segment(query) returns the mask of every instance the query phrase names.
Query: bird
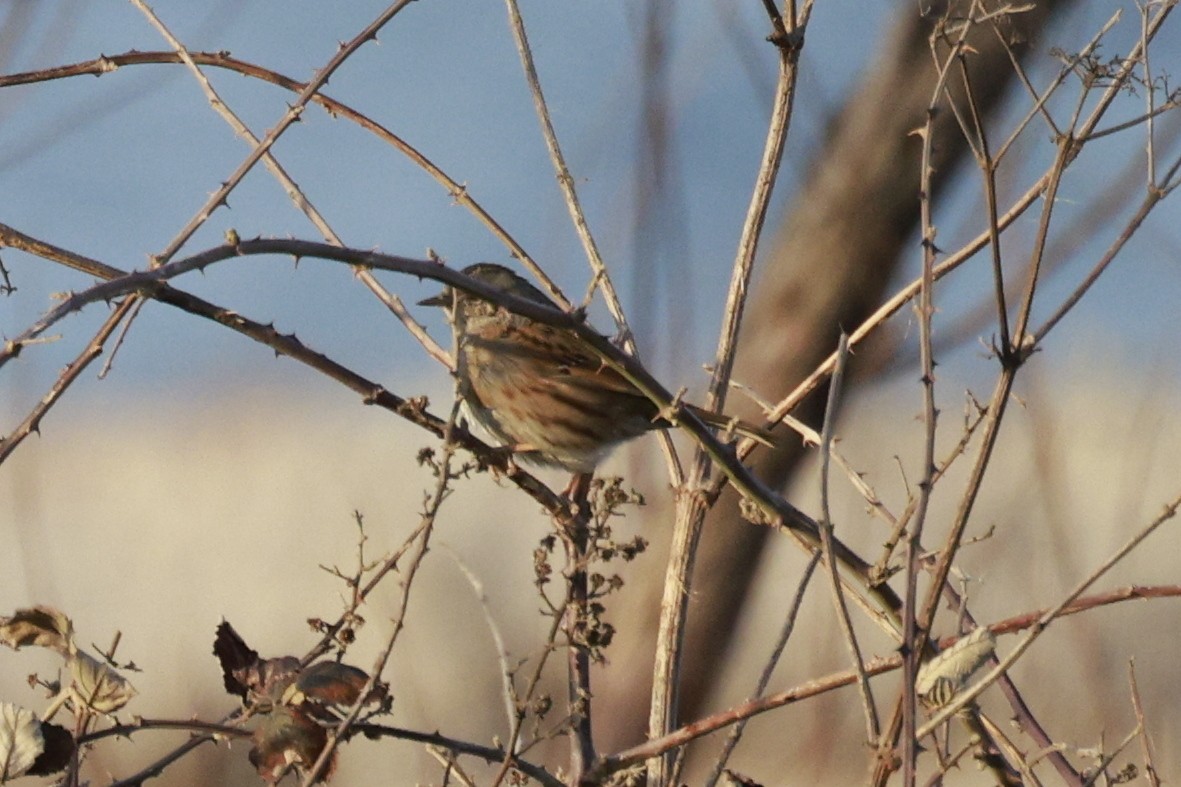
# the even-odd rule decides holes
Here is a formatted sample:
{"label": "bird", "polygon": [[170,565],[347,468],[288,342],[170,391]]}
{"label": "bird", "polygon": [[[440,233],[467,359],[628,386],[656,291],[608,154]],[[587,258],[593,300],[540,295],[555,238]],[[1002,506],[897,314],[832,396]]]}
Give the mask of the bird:
{"label": "bird", "polygon": [[[473,418],[517,455],[533,464],[560,468],[573,473],[590,473],[618,445],[654,429],[668,429],[673,425],[660,414],[660,408],[618,371],[605,363],[588,342],[572,330],[535,321],[456,288],[448,287],[418,305],[444,308],[447,312],[457,345],[456,374],[458,392]],[[464,268],[462,273],[499,291],[557,309],[557,305],[546,295],[508,267],[483,261]],[[711,427],[732,431],[770,446],[775,442],[766,430],[686,404],[682,405]]]}

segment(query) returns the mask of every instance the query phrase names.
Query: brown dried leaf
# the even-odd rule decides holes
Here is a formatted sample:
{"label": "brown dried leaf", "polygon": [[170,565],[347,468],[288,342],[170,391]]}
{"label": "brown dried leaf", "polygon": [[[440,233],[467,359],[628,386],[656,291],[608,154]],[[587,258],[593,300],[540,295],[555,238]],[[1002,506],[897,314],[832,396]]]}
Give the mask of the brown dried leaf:
{"label": "brown dried leaf", "polygon": [[212,652],[218,659],[222,669],[223,682],[227,693],[238,696],[245,702],[249,686],[243,678],[247,670],[256,666],[259,660],[259,653],[250,648],[229,622],[223,620],[217,628]]}
{"label": "brown dried leaf", "polygon": [[[260,725],[253,734],[254,745],[249,754],[250,761],[256,768],[260,776],[269,783],[276,783],[285,773],[290,765],[307,768],[314,764],[327,743],[327,731],[297,709],[284,706],[276,706],[273,712],[263,717]],[[332,760],[319,781],[328,781],[334,768],[336,755],[333,751]]]}
{"label": "brown dried leaf", "polygon": [[222,667],[223,683],[228,693],[238,696],[245,703],[265,698],[275,702],[282,696],[295,678],[300,662],[298,658],[291,656],[262,660],[258,653],[249,647],[228,622],[223,621],[218,627],[213,650]]}
{"label": "brown dried leaf", "polygon": [[[322,661],[309,666],[299,675],[294,688],[298,695],[288,694],[289,698],[294,702],[311,701],[326,705],[351,706],[356,702],[369,679],[369,675],[359,668],[333,661]],[[366,702],[377,702],[386,695],[387,687],[378,681],[366,698]]]}
{"label": "brown dried leaf", "polygon": [[53,607],[45,606],[37,606],[32,608],[17,610],[12,617],[0,617],[0,641],[14,649],[29,645],[49,648],[66,656],[72,648],[73,627],[70,619],[63,613]]}
{"label": "brown dried leaf", "polygon": [[726,778],[726,784],[730,787],[764,787],[760,783],[751,778],[731,769],[726,769],[723,773]]}

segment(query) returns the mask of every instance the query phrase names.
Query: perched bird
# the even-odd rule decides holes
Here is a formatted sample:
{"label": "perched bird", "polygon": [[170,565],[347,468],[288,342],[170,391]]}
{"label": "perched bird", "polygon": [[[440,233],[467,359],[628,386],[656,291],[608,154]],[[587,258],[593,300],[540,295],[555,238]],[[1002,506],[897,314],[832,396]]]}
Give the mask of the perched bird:
{"label": "perched bird", "polygon": [[[620,373],[604,363],[586,341],[570,330],[539,323],[450,286],[419,304],[446,308],[457,340],[457,377],[460,395],[477,421],[527,461],[587,474],[617,445],[651,430],[669,428],[672,424],[659,416],[659,408]],[[499,264],[479,263],[463,269],[466,275],[515,296],[557,308],[551,299],[519,275]],[[762,429],[686,405],[701,421],[721,429],[731,428],[768,446],[773,439]]]}

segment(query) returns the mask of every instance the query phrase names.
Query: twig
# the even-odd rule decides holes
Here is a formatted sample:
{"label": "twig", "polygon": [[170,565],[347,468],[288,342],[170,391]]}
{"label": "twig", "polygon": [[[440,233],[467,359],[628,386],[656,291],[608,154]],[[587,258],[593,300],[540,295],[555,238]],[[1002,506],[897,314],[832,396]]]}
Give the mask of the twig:
{"label": "twig", "polygon": [[821,436],[820,457],[820,487],[822,515],[819,521],[821,541],[821,549],[830,580],[833,603],[854,670],[858,677],[858,686],[861,697],[866,727],[866,742],[872,748],[877,746],[880,733],[880,726],[877,709],[864,667],[864,658],[853,627],[846,600],[839,579],[838,565],[833,551],[834,529],[829,502],[829,467],[837,409],[839,405],[848,353],[847,335],[842,333],[839,338],[837,351],[838,359],[830,384]]}
{"label": "twig", "polygon": [[429,755],[442,765],[444,769],[444,784],[449,786],[452,776],[464,787],[476,787],[476,783],[463,769],[454,753],[441,747],[427,745],[426,749]]}
{"label": "twig", "polygon": [[[1102,256],[1074,290],[1070,293],[1045,321],[1042,325],[1031,332],[1029,340],[1033,346],[1039,345],[1049,332],[1072,310],[1117,257],[1119,253],[1131,239],[1152,210],[1167,196],[1171,188],[1158,187],[1151,183],[1149,188],[1133,216],[1125,224],[1119,235],[1115,238]],[[1181,156],[1166,171],[1166,185],[1175,184],[1173,180],[1181,169]]]}
{"label": "twig", "polygon": [[[519,55],[542,132],[571,221],[582,244],[594,277],[604,296],[606,304],[622,336],[631,337],[622,307],[587,222],[574,186],[574,180],[564,159],[543,94],[522,18],[516,0],[506,0],[510,29]],[[530,270],[543,284],[563,308],[569,309],[571,304],[540,267],[527,264]],[[634,350],[634,345],[629,341],[627,347]]]}
{"label": "twig", "polygon": [[[587,775],[591,778],[599,778],[651,759],[739,721],[847,686],[854,685],[859,678],[854,670],[846,670],[818,677],[790,689],[744,702],[681,727],[663,738],[650,740],[637,746],[601,758]],[[1145,587],[1129,586],[1096,595],[1073,599],[1057,612],[1057,618],[1078,614],[1106,605],[1137,599],[1162,598],[1181,599],[1181,585]],[[1053,611],[1035,610],[989,625],[989,630],[999,634],[1043,627],[1042,621]],[[865,665],[866,673],[870,678],[896,670],[902,665],[901,655],[870,659]],[[959,640],[960,636],[950,636],[939,641],[940,650],[949,647]]]}
{"label": "twig", "polygon": [[[805,591],[821,558],[821,554],[818,550],[810,556],[802,573],[779,635],[778,639],[761,672],[751,696],[756,699],[762,697],[792,633],[803,601]],[[736,722],[725,740],[708,779],[705,783],[705,787],[715,787],[730,757],[742,738],[748,719],[743,717]]]}
{"label": "twig", "polygon": [[568,733],[570,741],[570,783],[576,785],[581,783],[582,776],[596,759],[592,733],[592,696],[590,678],[590,650],[586,641],[589,612],[589,565],[592,549],[589,527],[591,511],[588,495],[592,474],[576,474],[568,495],[576,514],[566,523],[556,522],[566,556],[565,578],[568,586],[562,625],[567,639],[568,691],[568,711],[571,721]]}
{"label": "twig", "polygon": [[965,744],[953,755],[947,758],[947,762],[941,762],[939,770],[932,774],[926,783],[926,787],[942,787],[947,773],[957,766],[960,760],[975,748],[971,742]]}
{"label": "twig", "polygon": [[480,605],[497,653],[497,658],[503,683],[506,715],[510,731],[515,723],[515,693],[512,681],[512,672],[508,663],[508,653],[502,633],[489,605],[489,600],[482,581],[455,550],[446,544],[441,544],[442,549],[455,563],[471,587]]}
{"label": "twig", "polygon": [[[932,478],[932,484],[937,483],[951,468],[958,459],[966,454],[967,448],[976,431],[986,418],[988,410],[978,404],[974,398],[969,396],[969,406],[974,408],[974,412],[967,416],[960,438],[937,467],[937,472]],[[917,504],[917,498],[911,497],[903,511],[893,523],[893,528],[883,546],[882,555],[874,567],[875,576],[883,578],[890,576],[889,561],[897,544],[904,534]]]}
{"label": "twig", "polygon": [[[639,358],[638,348],[617,293],[590,229],[575,187],[575,181],[567,165],[556,135],[534,63],[523,20],[516,0],[505,0],[511,30],[545,141],[570,218],[582,245],[592,272],[592,285],[602,292],[608,309],[616,325],[616,330],[623,348],[634,357]],[[679,486],[683,481],[680,462],[677,458],[671,438],[667,433],[661,432],[658,436],[673,486]],[[555,297],[560,306],[568,309],[572,306],[557,287],[540,268],[527,257],[521,260]]]}
{"label": "twig", "polygon": [[[1041,780],[1037,778],[1027,757],[1008,737],[1000,726],[985,714],[974,708],[970,718],[969,729],[974,731],[977,724],[980,731],[971,735],[970,740],[988,741],[996,745],[1004,757],[1005,763],[1015,763],[1016,773],[1007,770],[1006,777],[1018,787],[1043,787]],[[1013,782],[1013,778],[1019,775],[1019,780]]]}
{"label": "twig", "polygon": [[[308,348],[294,336],[279,333],[272,326],[263,324],[158,282],[152,285],[154,299],[217,323],[257,341],[322,373],[360,395],[365,403],[379,406],[441,437],[447,422],[425,411],[425,400],[404,399],[327,357]],[[568,516],[566,503],[535,477],[515,464],[510,464],[504,454],[464,430],[455,430],[454,440],[476,455],[485,465],[499,469],[510,481],[522,489],[554,516]],[[125,279],[135,275],[33,238],[0,223],[0,244],[15,247],[110,281]],[[21,347],[40,332],[35,324],[19,338],[0,348],[0,365],[18,353]],[[172,269],[164,265],[151,273],[158,277]],[[433,271],[445,270],[432,263],[421,263]],[[322,249],[335,248],[320,243]]]}
{"label": "twig", "polygon": [[[917,742],[914,736],[916,721],[916,699],[914,687],[925,644],[925,632],[916,614],[918,576],[921,571],[922,537],[935,475],[935,446],[938,412],[935,405],[934,388],[935,382],[931,322],[934,311],[933,300],[934,272],[937,249],[935,244],[936,230],[932,220],[931,197],[933,168],[932,163],[934,118],[943,99],[953,64],[960,60],[973,23],[965,24],[942,61],[935,52],[935,38],[931,43],[937,76],[926,111],[926,121],[920,133],[921,146],[919,187],[920,229],[922,240],[922,269],[917,310],[920,334],[920,358],[924,444],[918,497],[906,537],[904,608],[902,615],[903,637],[903,675],[900,700],[902,713],[902,753],[903,785],[914,787],[916,780]],[[973,1],[968,16],[978,7]]]}
{"label": "twig", "polygon": [[[512,755],[519,751],[519,742],[528,706],[540,684],[544,669],[549,657],[557,648],[556,639],[561,630],[563,616],[554,614],[541,655],[523,694],[518,700],[510,735],[505,751]],[[498,787],[504,781],[513,765],[512,756],[504,756],[500,769],[491,783],[493,787]]]}
{"label": "twig", "polygon": [[543,768],[520,759],[507,749],[493,748],[472,743],[434,733],[426,733],[392,726],[370,723],[360,723],[352,727],[351,734],[361,734],[371,738],[388,737],[432,745],[462,754],[478,757],[490,763],[498,762],[506,758],[514,769],[548,787],[564,787],[563,782],[556,778]]}
{"label": "twig", "polygon": [[[1039,96],[1030,83],[1020,62],[1007,43],[1005,47],[1015,72],[1035,101],[1023,119],[1016,124],[1010,135],[999,147],[996,157],[998,161],[1004,157],[1008,150],[1017,140],[1034,116],[1041,113],[1054,139],[1060,138],[1062,132],[1045,106],[1049,99],[1061,86],[1064,81],[1084,59],[1092,55],[1098,48],[1102,41],[1119,20],[1121,12],[1117,10],[1091,38],[1081,50],[1062,65],[1056,76]],[[1004,37],[998,30],[997,35],[1004,41]]]}
{"label": "twig", "polygon": [[1150,62],[1150,49],[1148,45],[1148,24],[1147,3],[1137,3],[1140,14],[1140,25],[1141,29],[1140,46],[1142,53],[1140,61],[1143,75],[1142,80],[1144,87],[1145,117],[1146,157],[1146,181],[1150,184],[1157,184],[1156,154],[1154,137],[1156,88],[1154,84]]}
{"label": "twig", "polygon": [[[862,473],[855,469],[849,461],[833,444],[830,448],[831,458],[844,473],[851,486],[862,496],[870,510],[881,519],[895,528],[901,528],[898,518],[887,508],[871,485],[867,483]],[[806,445],[820,446],[821,440],[820,433],[793,416],[787,415],[780,422],[800,435]],[[741,391],[750,398],[767,413],[773,406],[746,386],[731,380],[730,387]],[[888,573],[879,571],[877,575],[888,579]],[[954,453],[947,461],[948,463],[956,457]],[[879,560],[878,567],[883,564],[885,560]],[[946,463],[941,468],[941,472],[946,469]],[[898,538],[899,529],[893,537]]]}
{"label": "twig", "polygon": [[398,611],[392,620],[391,630],[382,650],[375,660],[366,682],[355,701],[334,729],[329,731],[327,742],[313,765],[307,770],[302,781],[303,787],[312,787],[326,771],[333,759],[335,749],[346,736],[370,698],[373,690],[379,682],[399,636],[404,627],[414,580],[427,552],[435,521],[444,500],[449,494],[452,477],[450,466],[456,445],[450,440],[459,406],[456,402],[449,419],[442,450],[443,455],[436,468],[437,480],[434,489],[423,510],[416,550],[411,556],[402,580]]}
{"label": "twig", "polygon": [[1009,324],[1005,293],[1005,284],[1000,243],[1000,232],[997,222],[998,206],[996,176],[997,161],[991,156],[988,137],[962,52],[958,59],[963,87],[972,122],[971,130],[964,128],[965,136],[975,143],[970,145],[974,153],[981,173],[984,187],[988,229],[990,236],[989,245],[992,261],[994,292],[1000,346],[1006,348],[1010,346]]}
{"label": "twig", "polygon": [[194,719],[159,719],[137,718],[130,724],[114,724],[78,737],[74,742],[80,747],[108,737],[130,737],[139,731],[158,730],[179,730],[206,733],[216,737],[233,738],[241,738],[250,737],[251,732],[240,727]]}
{"label": "twig", "polygon": [[1091,771],[1089,778],[1083,783],[1082,787],[1092,787],[1100,778],[1104,779],[1106,784],[1115,784],[1114,780],[1109,777],[1106,769],[1140,734],[1140,729],[1134,729],[1119,742],[1110,754],[1104,754],[1098,758],[1099,762]]}
{"label": "twig", "polygon": [[941,709],[917,731],[917,736],[921,738],[977,697],[1003,673],[1008,670],[1057,618],[1092,585],[1164,523],[1173,518],[1181,504],[1181,495],[1167,504],[1163,512],[1132,537],[1065,596],[1059,604],[1038,618],[1029,632],[1005,658],[972,686],[955,697],[953,701]]}
{"label": "twig", "polygon": [[166,768],[203,744],[215,742],[216,738],[212,735],[201,735],[192,738],[170,751],[145,768],[130,776],[112,782],[106,787],[143,787],[144,783],[150,779],[160,777]]}
{"label": "twig", "polygon": [[[142,0],[130,0],[145,15],[172,47],[188,69],[193,74],[213,109],[254,149],[263,144],[217,93],[184,46]],[[448,368],[453,366],[451,358],[410,314],[398,297],[385,290],[369,271],[357,267],[356,275],[403,324],[409,332],[431,356]],[[344,243],[268,148],[263,154],[262,161],[294,203],[330,243],[344,247]]]}
{"label": "twig", "polygon": [[128,298],[119,303],[83,350],[62,372],[49,390],[21,423],[13,431],[8,437],[0,439],[0,463],[4,462],[28,435],[39,430],[40,423],[47,413],[60,399],[68,389],[78,378],[86,367],[103,352],[103,345],[118,325],[122,323],[134,307],[133,299]]}
{"label": "twig", "polygon": [[[421,168],[442,186],[456,203],[466,208],[499,240],[505,245],[512,257],[522,260],[529,268],[535,266],[527,252],[470,194],[466,186],[453,179],[420,151],[385,127],[350,106],[318,92],[311,96],[310,101],[320,106],[332,117],[341,117],[360,126],[392,146]],[[131,52],[44,70],[0,76],[0,87],[85,75],[101,76],[124,66],[183,63],[179,54],[172,52]],[[221,68],[270,83],[301,95],[309,85],[252,63],[234,58],[223,52],[188,52],[189,57],[199,65]]]}
{"label": "twig", "polygon": [[[787,34],[800,35],[807,22],[808,3],[803,19],[792,18],[793,28],[787,32],[781,17],[771,3],[768,11],[777,47],[779,73],[763,152],[735,257],[706,403],[715,413],[722,410],[732,370],[738,335],[754,263],[774,185],[776,181],[789,129],[796,82],[799,48],[788,41]],[[653,682],[648,724],[649,736],[656,737],[668,733],[676,722],[683,637],[692,571],[707,507],[695,492],[706,479],[710,470],[710,458],[706,452],[698,450],[685,487],[689,493],[679,496],[669,560],[666,569],[658,630]],[[667,783],[671,763],[666,760],[652,763],[647,784],[655,787]]]}
{"label": "twig", "polygon": [[1155,755],[1151,735],[1148,728],[1136,677],[1134,660],[1129,660],[1128,669],[1129,691],[1133,708],[1137,722],[1137,729],[1140,735],[1142,753],[1144,761],[1143,769],[1145,778],[1151,787],[1160,787],[1161,782],[1155,762]]}
{"label": "twig", "polygon": [[[606,775],[661,756],[684,746],[694,740],[742,720],[846,686],[856,684],[858,674],[849,670],[813,679],[792,689],[748,701],[682,726],[666,735],[600,759],[588,775],[588,780],[601,779]],[[865,664],[866,674],[871,677],[897,669],[900,665],[900,657],[874,658]]]}

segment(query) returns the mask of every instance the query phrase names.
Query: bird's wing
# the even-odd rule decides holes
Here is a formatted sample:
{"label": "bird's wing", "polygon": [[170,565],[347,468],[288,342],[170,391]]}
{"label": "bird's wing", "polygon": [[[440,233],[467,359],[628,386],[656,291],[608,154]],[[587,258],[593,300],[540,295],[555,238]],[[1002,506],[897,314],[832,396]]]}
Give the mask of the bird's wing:
{"label": "bird's wing", "polygon": [[558,384],[582,385],[642,399],[646,398],[632,383],[616,370],[608,365],[576,335],[562,329],[542,324],[499,320],[489,322],[471,331],[472,336],[492,352],[505,353],[536,372],[537,377]]}

